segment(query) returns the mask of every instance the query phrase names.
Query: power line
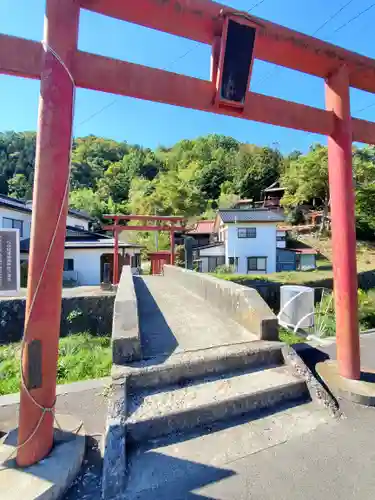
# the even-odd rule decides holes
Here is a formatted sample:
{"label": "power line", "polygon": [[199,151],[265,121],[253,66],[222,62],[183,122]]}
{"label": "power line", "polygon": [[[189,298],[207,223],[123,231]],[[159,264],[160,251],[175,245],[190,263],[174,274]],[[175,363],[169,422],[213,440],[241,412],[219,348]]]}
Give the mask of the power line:
{"label": "power line", "polygon": [[360,113],[370,108],[375,106],[375,102],[372,103],[360,109],[354,110],[355,113]]}
{"label": "power line", "polygon": [[[345,23],[335,30],[335,32],[339,31],[350,24],[350,23],[354,21],[367,12],[375,6],[375,2],[369,6],[350,19]],[[375,106],[375,102],[372,103],[360,109],[354,110],[354,113],[362,113],[362,112]]]}
{"label": "power line", "polygon": [[348,2],[341,7],[340,6],[339,10],[334,13],[310,36],[314,36],[322,29],[332,20],[336,17],[347,7],[352,3],[353,3],[354,0],[349,0]]}
{"label": "power line", "polygon": [[[79,123],[78,126],[80,126],[86,123],[107,109],[112,106],[118,101],[119,97],[117,97],[89,116]],[[198,41],[194,46],[184,53],[179,56],[175,59],[171,61],[168,65],[161,69],[165,71],[166,70],[171,68],[175,63],[184,58],[192,52],[199,46],[202,45]],[[266,0],[260,0],[254,4],[247,12],[248,14],[257,7],[264,3]]]}
{"label": "power line", "polygon": [[[350,0],[344,4],[327,19],[313,32],[311,36],[314,36],[320,31],[330,22],[335,18],[347,7],[355,0]],[[279,70],[280,68],[279,66],[276,66],[258,82],[261,83],[265,80],[268,80],[270,76],[272,76],[275,72]]]}
{"label": "power line", "polygon": [[264,3],[265,0],[261,0],[257,2],[246,12],[249,13],[254,9]]}
{"label": "power line", "polygon": [[335,30],[333,31],[337,32],[349,25],[352,22],[357,19],[364,14],[374,7],[375,7],[375,2],[368,7],[350,19],[345,23],[339,27]]}

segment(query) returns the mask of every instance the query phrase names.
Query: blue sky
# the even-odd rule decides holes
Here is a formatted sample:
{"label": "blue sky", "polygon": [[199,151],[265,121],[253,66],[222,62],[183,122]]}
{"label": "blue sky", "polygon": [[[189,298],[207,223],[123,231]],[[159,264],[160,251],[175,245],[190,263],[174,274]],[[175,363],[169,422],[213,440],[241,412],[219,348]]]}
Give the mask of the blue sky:
{"label": "blue sky", "polygon": [[[74,136],[93,134],[152,147],[160,145],[168,146],[183,138],[193,138],[203,134],[216,133],[230,135],[242,141],[262,145],[275,145],[285,152],[295,149],[306,150],[313,141],[326,142],[324,137],[258,123],[118,96],[113,105],[101,112],[96,113],[114,100],[117,96],[78,88],[77,93],[74,126]],[[83,50],[164,69],[201,78],[209,79],[210,48],[204,45],[88,12],[81,11],[79,48]],[[273,65],[255,60],[251,85],[254,91],[324,108],[324,85],[321,79],[279,67],[275,71]],[[298,0],[266,0],[252,10],[253,14],[305,33],[311,34],[344,4],[345,0],[317,0],[310,2]],[[4,75],[0,75],[0,94],[1,98],[0,130],[36,130],[39,82]],[[375,7],[343,29],[334,31],[371,4],[373,0],[355,0],[316,35],[320,38],[371,57],[375,58],[375,46],[372,35],[375,18]],[[45,0],[0,0],[0,32],[35,40],[42,40]],[[355,112],[375,102],[375,95],[352,89],[352,114],[368,120],[375,120],[375,105],[360,113]],[[261,0],[232,0],[225,3],[246,11]]]}

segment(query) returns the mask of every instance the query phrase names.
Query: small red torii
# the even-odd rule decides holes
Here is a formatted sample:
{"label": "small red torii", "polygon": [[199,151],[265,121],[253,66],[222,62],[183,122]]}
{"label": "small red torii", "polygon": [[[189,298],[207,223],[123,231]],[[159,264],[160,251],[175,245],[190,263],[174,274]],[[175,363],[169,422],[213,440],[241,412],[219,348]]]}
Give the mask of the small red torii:
{"label": "small red torii", "polygon": [[[171,264],[174,265],[174,250],[175,244],[174,233],[177,231],[183,231],[184,229],[183,225],[178,226],[173,224],[184,221],[184,217],[180,216],[167,216],[145,215],[114,215],[108,214],[103,216],[104,219],[114,221],[114,223],[110,225],[103,225],[101,229],[108,231],[113,231],[114,237],[113,277],[113,284],[118,284],[119,280],[118,250],[119,240],[119,232],[124,231],[170,231],[171,253]],[[172,224],[166,225],[147,225],[137,226],[120,224],[121,221],[145,221],[146,223],[151,221],[164,223],[169,222]]]}

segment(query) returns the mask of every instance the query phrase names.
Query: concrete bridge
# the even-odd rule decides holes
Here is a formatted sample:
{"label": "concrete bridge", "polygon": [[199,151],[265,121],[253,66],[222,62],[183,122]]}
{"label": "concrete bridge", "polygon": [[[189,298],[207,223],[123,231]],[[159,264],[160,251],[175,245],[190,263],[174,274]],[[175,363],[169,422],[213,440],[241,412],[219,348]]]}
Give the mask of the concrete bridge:
{"label": "concrete bridge", "polygon": [[[103,475],[103,496],[108,499],[120,498],[139,499],[170,497],[174,484],[180,487],[189,477],[189,485],[202,475],[216,481],[230,473],[223,465],[244,455],[256,452],[313,429],[330,418],[334,404],[322,387],[317,383],[296,353],[278,341],[277,318],[255,290],[208,276],[166,265],[164,276],[132,276],[129,269],[124,267],[115,302],[113,329],[113,391],[108,412]],[[189,498],[181,489],[181,498]]]}

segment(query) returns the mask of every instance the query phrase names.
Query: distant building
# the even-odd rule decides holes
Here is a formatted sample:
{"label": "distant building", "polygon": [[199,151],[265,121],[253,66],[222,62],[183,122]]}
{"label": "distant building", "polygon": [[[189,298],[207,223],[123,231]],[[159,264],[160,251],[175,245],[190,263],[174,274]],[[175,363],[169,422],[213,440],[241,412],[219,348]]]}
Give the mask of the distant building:
{"label": "distant building", "polygon": [[215,220],[203,220],[197,222],[193,228],[187,231],[186,235],[190,236],[194,238],[194,242],[193,246],[202,246],[210,244],[214,231],[214,226]]}
{"label": "distant building", "polygon": [[[109,236],[90,231],[90,226],[93,220],[87,213],[81,211],[69,209],[67,220],[67,227],[64,257],[64,271],[63,278],[66,283],[77,285],[99,285],[103,279],[104,264],[108,263],[110,267],[110,276],[112,272],[114,240]],[[18,228],[20,240],[21,262],[28,262],[29,254],[31,230],[31,220],[32,214],[31,203],[0,195],[0,228]],[[119,259],[120,265],[130,265],[135,269],[140,267],[140,256],[141,246],[119,242]]]}
{"label": "distant building", "polygon": [[[262,274],[276,272],[276,248],[285,245],[285,234],[277,230],[277,224],[285,220],[281,214],[262,209],[231,209],[229,210],[219,210],[214,223],[214,232],[217,237],[216,243],[199,248],[199,267],[202,272],[213,272],[218,265],[232,265],[235,272],[241,274]],[[280,241],[276,241],[278,232]]]}
{"label": "distant building", "polygon": [[264,209],[233,209],[229,210],[218,210],[209,244],[197,248],[195,259],[200,272],[214,272],[217,267],[222,265],[231,266],[234,272],[238,274],[263,274],[300,269],[303,270],[315,267],[315,251],[308,248],[287,248],[286,235],[286,229],[279,225],[285,220],[281,212]]}
{"label": "distant building", "polygon": [[254,203],[252,199],[241,199],[234,203],[232,207],[234,209],[241,209],[241,210],[245,209],[250,209],[254,208]]}
{"label": "distant building", "polygon": [[276,181],[268,187],[263,191],[263,208],[276,209],[280,208],[281,204],[281,200],[285,192],[285,188],[281,187],[279,181]]}

